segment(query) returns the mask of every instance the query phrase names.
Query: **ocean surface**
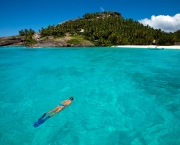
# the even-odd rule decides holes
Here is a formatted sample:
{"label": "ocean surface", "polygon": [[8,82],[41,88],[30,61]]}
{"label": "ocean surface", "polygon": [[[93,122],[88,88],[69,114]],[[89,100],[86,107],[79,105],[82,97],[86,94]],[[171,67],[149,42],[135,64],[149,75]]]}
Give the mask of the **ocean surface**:
{"label": "ocean surface", "polygon": [[[12,47],[0,47],[0,144],[3,145],[180,145],[180,50],[160,50],[138,49],[108,48],[38,48]],[[62,101],[70,98],[70,95],[74,97],[73,103],[68,107],[36,128],[33,127],[34,122],[46,112],[54,108]]]}

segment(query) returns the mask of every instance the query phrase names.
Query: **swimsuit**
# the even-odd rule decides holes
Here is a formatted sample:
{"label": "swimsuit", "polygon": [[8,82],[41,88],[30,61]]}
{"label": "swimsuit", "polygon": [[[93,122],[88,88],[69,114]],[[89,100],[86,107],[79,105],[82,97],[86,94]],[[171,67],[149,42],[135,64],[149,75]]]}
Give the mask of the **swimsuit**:
{"label": "swimsuit", "polygon": [[65,105],[60,103],[59,106],[65,106]]}

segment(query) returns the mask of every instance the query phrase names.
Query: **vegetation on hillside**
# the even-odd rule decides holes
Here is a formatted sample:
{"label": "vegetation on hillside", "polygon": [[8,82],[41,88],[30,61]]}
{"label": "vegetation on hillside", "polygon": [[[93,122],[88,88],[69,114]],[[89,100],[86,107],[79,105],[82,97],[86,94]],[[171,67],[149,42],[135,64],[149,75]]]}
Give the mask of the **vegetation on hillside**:
{"label": "vegetation on hillside", "polygon": [[[149,26],[145,26],[137,21],[135,21],[132,19],[124,19],[119,12],[101,12],[103,13],[98,12],[99,13],[89,13],[85,14],[82,18],[80,18],[73,20],[67,21],[63,23],[56,25],[48,26],[47,28],[43,28],[40,30],[41,36],[42,37],[50,36],[59,37],[65,36],[67,33],[72,36],[79,35],[83,35],[84,38],[91,41],[92,42],[97,46],[102,46],[123,45],[147,45],[152,44],[153,40],[156,40],[156,44],[161,45],[174,45],[174,42],[180,42],[180,30],[177,31],[173,33],[167,33],[163,31],[160,29],[153,29],[153,28]],[[79,42],[76,40],[72,40],[68,43]]]}
{"label": "vegetation on hillside", "polygon": [[22,30],[20,30],[19,33],[20,36],[25,36],[24,40],[28,46],[29,45],[30,45],[36,42],[32,37],[35,33],[35,31],[31,29],[28,30],[26,29]]}

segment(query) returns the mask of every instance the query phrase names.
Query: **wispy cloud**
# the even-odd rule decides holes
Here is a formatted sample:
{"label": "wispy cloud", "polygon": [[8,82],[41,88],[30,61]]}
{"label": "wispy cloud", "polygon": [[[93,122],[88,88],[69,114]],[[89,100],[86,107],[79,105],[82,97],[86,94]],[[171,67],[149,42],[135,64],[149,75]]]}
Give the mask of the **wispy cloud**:
{"label": "wispy cloud", "polygon": [[104,8],[102,7],[100,7],[100,9],[103,13],[104,12]]}
{"label": "wispy cloud", "polygon": [[146,18],[141,20],[138,21],[144,25],[148,25],[156,29],[161,29],[166,32],[173,32],[179,30],[180,30],[180,14],[177,14],[173,16],[165,15],[160,15],[156,16],[152,15],[151,18],[151,19]]}

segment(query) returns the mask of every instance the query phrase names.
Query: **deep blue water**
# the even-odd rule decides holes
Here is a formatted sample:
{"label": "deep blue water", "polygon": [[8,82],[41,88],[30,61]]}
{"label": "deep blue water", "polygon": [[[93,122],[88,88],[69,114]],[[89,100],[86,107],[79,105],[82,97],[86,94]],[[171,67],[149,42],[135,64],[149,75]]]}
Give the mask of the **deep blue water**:
{"label": "deep blue water", "polygon": [[[40,48],[36,49],[19,47],[0,47],[0,144],[3,145],[179,145],[180,143],[180,50],[159,50],[137,49],[107,48]],[[37,128],[33,128],[33,123],[46,112],[54,108],[62,101],[69,98],[71,96],[75,97],[72,105],[53,117]]]}

